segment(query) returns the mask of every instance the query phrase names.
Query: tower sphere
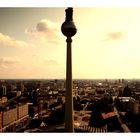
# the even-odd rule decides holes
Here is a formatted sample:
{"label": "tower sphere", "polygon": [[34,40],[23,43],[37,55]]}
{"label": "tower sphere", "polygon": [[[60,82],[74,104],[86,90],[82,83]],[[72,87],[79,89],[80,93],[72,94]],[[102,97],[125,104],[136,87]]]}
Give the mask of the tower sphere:
{"label": "tower sphere", "polygon": [[68,8],[65,10],[66,14],[66,19],[64,23],[63,24],[62,23],[61,30],[64,36],[65,35],[67,37],[71,37],[75,35],[77,31],[77,30],[72,18],[73,13],[73,9],[72,8]]}

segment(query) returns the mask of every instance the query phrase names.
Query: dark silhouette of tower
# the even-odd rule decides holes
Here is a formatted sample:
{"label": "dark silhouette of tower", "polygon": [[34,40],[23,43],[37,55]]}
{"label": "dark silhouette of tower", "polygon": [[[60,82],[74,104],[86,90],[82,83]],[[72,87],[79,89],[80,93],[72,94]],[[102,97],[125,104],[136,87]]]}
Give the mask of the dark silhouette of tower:
{"label": "dark silhouette of tower", "polygon": [[71,37],[75,35],[77,31],[77,30],[74,24],[73,19],[73,8],[68,8],[64,11],[66,12],[66,17],[64,22],[61,27],[61,32],[62,30],[63,35],[67,37],[66,41],[67,43],[67,52],[66,69],[66,94],[65,101],[66,99],[65,106],[65,128],[66,132],[74,132],[73,119],[73,97],[72,92],[73,94],[72,88],[73,90],[72,79],[72,60],[71,45],[72,41]]}

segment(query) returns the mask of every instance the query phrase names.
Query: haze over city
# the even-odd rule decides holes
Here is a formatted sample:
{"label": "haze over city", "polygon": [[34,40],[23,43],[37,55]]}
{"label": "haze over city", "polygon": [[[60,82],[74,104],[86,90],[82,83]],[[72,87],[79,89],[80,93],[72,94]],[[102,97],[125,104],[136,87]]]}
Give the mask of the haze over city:
{"label": "haze over city", "polygon": [[[139,28],[140,22],[139,18],[140,8],[74,8],[74,13],[73,18],[78,30],[76,35],[73,38],[72,46],[73,56],[73,78],[80,78],[78,79],[88,78],[92,79],[97,78],[140,78],[139,73],[140,67],[139,62],[140,58],[139,45],[140,47],[139,34],[140,30]],[[64,12],[65,8],[0,8],[0,17],[1,21],[0,26],[0,78],[65,78],[66,56],[66,39],[61,32],[61,25],[65,18]]]}

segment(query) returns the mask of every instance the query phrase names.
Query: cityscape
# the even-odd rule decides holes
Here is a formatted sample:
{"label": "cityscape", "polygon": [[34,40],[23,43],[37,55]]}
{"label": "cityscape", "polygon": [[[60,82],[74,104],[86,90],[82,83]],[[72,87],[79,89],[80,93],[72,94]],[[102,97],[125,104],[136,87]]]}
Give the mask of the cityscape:
{"label": "cityscape", "polygon": [[[139,27],[140,20],[137,18],[140,13],[140,8],[75,8],[69,7],[67,8],[0,8],[0,17],[2,20],[0,28],[0,117],[0,133],[7,133],[82,133],[140,133],[140,78],[139,73],[140,67],[139,63],[140,57],[138,49],[140,44],[138,36],[139,34]],[[84,20],[85,17],[90,20]]]}
{"label": "cityscape", "polygon": [[[91,80],[85,79],[73,79],[73,89],[74,119],[74,128],[75,132],[84,133],[82,132],[91,133],[105,133],[109,132],[120,133],[140,132],[140,80],[122,79],[95,79]],[[0,80],[0,107],[1,111],[0,116],[0,131],[5,133],[8,132],[13,132],[36,133],[44,132],[48,133],[53,132],[64,132],[65,101],[66,87],[65,89],[66,81],[63,79],[54,79],[49,80],[45,79],[25,79],[21,80],[17,79],[10,80]]]}

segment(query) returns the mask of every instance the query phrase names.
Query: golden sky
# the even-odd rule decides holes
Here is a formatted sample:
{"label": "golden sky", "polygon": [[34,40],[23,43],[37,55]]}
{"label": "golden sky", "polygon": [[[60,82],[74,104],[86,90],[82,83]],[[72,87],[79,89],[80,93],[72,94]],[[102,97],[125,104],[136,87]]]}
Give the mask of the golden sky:
{"label": "golden sky", "polygon": [[[140,8],[122,8],[124,7],[108,8],[95,7],[91,8],[73,8],[73,18],[78,30],[77,33],[73,38],[72,46],[73,64],[73,78],[86,78],[90,79],[99,78],[140,78],[140,67],[139,63],[140,59],[140,22]],[[66,56],[66,39],[61,32],[61,25],[65,19],[65,8],[0,8],[0,20],[1,18],[0,27],[0,78],[65,78]]]}

